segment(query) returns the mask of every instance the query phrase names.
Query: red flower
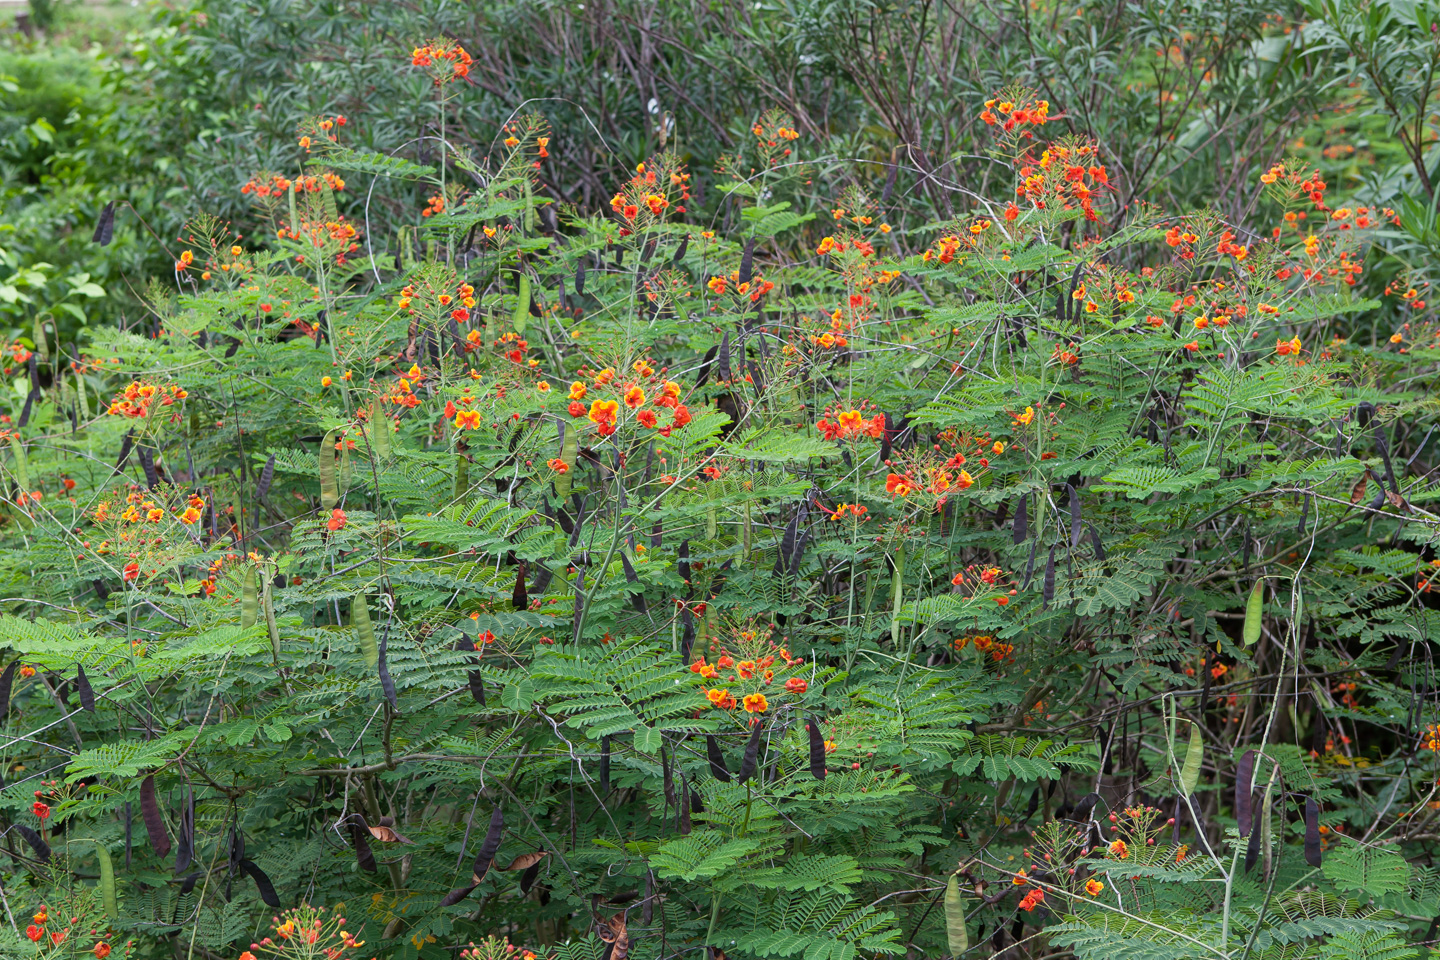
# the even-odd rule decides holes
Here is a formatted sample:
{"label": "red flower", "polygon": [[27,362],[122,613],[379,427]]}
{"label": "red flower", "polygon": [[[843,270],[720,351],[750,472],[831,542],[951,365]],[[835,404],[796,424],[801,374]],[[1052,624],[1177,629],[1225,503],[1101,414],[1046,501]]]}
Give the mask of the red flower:
{"label": "red flower", "polygon": [[683,404],[674,408],[674,415],[673,426],[678,427],[683,427],[690,423],[692,419],[687,407]]}
{"label": "red flower", "polygon": [[808,685],[806,680],[799,678],[792,678],[787,680],[784,686],[788,692],[799,694],[806,692]]}
{"label": "red flower", "polygon": [[333,511],[327,523],[328,530],[332,531],[337,531],[343,528],[347,525],[347,516],[343,510],[337,507]]}
{"label": "red flower", "polygon": [[47,804],[37,800],[32,807],[33,812],[43,823],[50,815],[51,811]]}
{"label": "red flower", "polygon": [[111,948],[109,944],[102,942],[98,942],[94,945],[93,952],[97,960],[104,960],[111,952]]}
{"label": "red flower", "polygon": [[585,405],[578,401],[573,401],[568,405],[567,412],[574,418],[582,417],[586,415],[587,409]]}
{"label": "red flower", "polygon": [[44,929],[32,924],[26,927],[25,935],[33,942],[38,942],[44,935]]}
{"label": "red flower", "polygon": [[653,410],[642,410],[637,413],[637,421],[646,428],[654,428],[657,424],[657,419]]}

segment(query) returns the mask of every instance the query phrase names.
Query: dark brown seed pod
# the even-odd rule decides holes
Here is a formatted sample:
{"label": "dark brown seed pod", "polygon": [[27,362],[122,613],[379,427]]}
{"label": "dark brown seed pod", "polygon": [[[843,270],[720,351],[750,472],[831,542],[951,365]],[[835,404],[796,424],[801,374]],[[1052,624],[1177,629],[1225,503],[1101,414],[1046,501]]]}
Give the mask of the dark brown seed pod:
{"label": "dark brown seed pod", "polygon": [[27,426],[34,401],[39,394],[38,388],[32,388],[27,395],[22,411],[17,424],[18,427],[22,427]]}
{"label": "dark brown seed pod", "polygon": [[266,905],[277,909],[280,905],[280,901],[270,878],[251,860],[246,859],[240,862],[239,867],[253,879],[262,900]]}
{"label": "dark brown seed pod", "polygon": [[1303,537],[1306,532],[1306,527],[1311,501],[1311,493],[1307,491],[1303,500],[1302,509],[1297,527],[1297,535]]}
{"label": "dark brown seed pod", "polygon": [[368,842],[369,828],[361,814],[353,814],[349,819],[349,829],[353,848],[359,868],[368,872],[377,872],[378,868],[372,852]]}
{"label": "dark brown seed pod", "polygon": [[523,871],[520,881],[520,888],[522,896],[528,893],[533,886],[537,878],[542,864],[538,860]]}
{"label": "dark brown seed pod", "polygon": [[193,789],[187,788],[186,804],[182,807],[180,827],[176,842],[176,858],[174,872],[178,875],[184,872],[190,865],[193,859],[194,843],[194,796]]}
{"label": "dark brown seed pod", "polygon": [[179,896],[183,897],[191,893],[199,880],[204,875],[199,871],[195,871],[182,878],[179,890]]}
{"label": "dark brown seed pod", "polygon": [[826,777],[827,771],[825,761],[825,743],[818,719],[812,716],[808,723],[810,772],[815,779],[823,781]]}
{"label": "dark brown seed pod", "polygon": [[111,200],[104,207],[98,219],[92,237],[93,242],[103,247],[108,245],[112,242],[116,207],[116,200]]}
{"label": "dark brown seed pod", "polygon": [[16,660],[11,662],[0,676],[0,718],[4,717],[9,708],[14,676],[20,661]]}
{"label": "dark brown seed pod", "polygon": [[691,581],[691,569],[689,561],[689,542],[688,538],[682,542],[677,550],[677,570],[681,578],[688,587]]}
{"label": "dark brown seed pod", "polygon": [[267,494],[272,484],[276,457],[272,452],[268,458],[262,470],[256,489],[256,499],[263,499]]}
{"label": "dark brown seed pod", "polygon": [[526,581],[527,565],[525,561],[520,561],[517,565],[515,582],[512,593],[512,608],[516,611],[523,611],[528,610],[529,605]]}
{"label": "dark brown seed pod", "polygon": [[688,234],[681,240],[672,257],[672,264],[678,263],[684,259],[688,250],[689,235]]}
{"label": "dark brown seed pod", "polygon": [[77,671],[76,686],[82,708],[91,713],[96,712],[95,698],[93,689],[86,675],[82,664],[77,664]]}
{"label": "dark brown seed pod", "polygon": [[706,742],[707,756],[712,774],[716,779],[727,783],[731,781],[731,775],[726,766],[718,744],[717,738],[713,735],[706,735]]}
{"label": "dark brown seed pod", "polygon": [[676,795],[674,789],[673,772],[671,759],[666,747],[664,738],[662,733],[661,751],[662,777],[662,789],[667,807],[676,806]]}
{"label": "dark brown seed pod", "polygon": [[608,960],[627,960],[631,947],[631,942],[627,931],[625,913],[617,913],[607,921],[603,921],[597,924],[596,931],[598,938],[608,945]]}
{"label": "dark brown seed pod", "polygon": [[51,852],[50,847],[36,831],[24,824],[15,824],[12,828],[24,838],[34,853],[36,858],[42,863],[50,862]]}
{"label": "dark brown seed pod", "polygon": [[1012,542],[1017,546],[1028,537],[1028,495],[1022,494],[1019,498],[1015,510],[1012,532]]}
{"label": "dark brown seed pod", "polygon": [[1253,789],[1253,780],[1256,751],[1252,749],[1243,754],[1237,767],[1237,778],[1235,786],[1235,810],[1239,835],[1244,838],[1249,835],[1253,826],[1253,820],[1251,804]]}
{"label": "dark brown seed pod", "polygon": [[140,794],[142,818],[145,824],[151,845],[157,856],[163,858],[169,854],[171,843],[157,799],[153,774],[142,779]]}
{"label": "dark brown seed pod", "polygon": [[1304,817],[1304,858],[1311,867],[1319,868],[1322,864],[1322,858],[1318,816],[1320,811],[1317,803],[1312,797],[1306,797]]}
{"label": "dark brown seed pod", "polygon": [[490,868],[501,843],[504,823],[502,808],[498,805],[493,810],[486,836],[476,856],[472,869],[476,885],[480,883]]}
{"label": "dark brown seed pod", "polygon": [[790,573],[789,560],[794,553],[800,518],[797,513],[788,523],[783,532],[782,537],[773,572],[778,576],[783,578]]}
{"label": "dark brown seed pod", "polygon": [[229,337],[229,345],[224,354],[225,359],[231,358],[238,352],[241,342],[238,338],[233,337]]}
{"label": "dark brown seed pod", "polygon": [[1024,582],[1021,588],[1023,590],[1027,590],[1032,580],[1037,553],[1038,543],[1038,539],[1031,541],[1031,546],[1026,566],[1024,577]]}
{"label": "dark brown seed pod", "polygon": [[1250,872],[1259,860],[1262,830],[1253,828],[1253,824],[1248,837],[1244,868],[1246,873]]}
{"label": "dark brown seed pod", "polygon": [[662,545],[663,530],[661,521],[657,520],[653,524],[650,536],[650,545],[652,549],[659,549]]}
{"label": "dark brown seed pod", "polygon": [[697,389],[705,384],[708,380],[713,363],[718,350],[719,345],[715,344],[709,348],[702,359],[701,365],[697,374],[695,385]]}
{"label": "dark brown seed pod", "polygon": [[730,338],[727,330],[722,337],[717,354],[717,374],[721,382],[728,382],[733,379],[733,373],[731,365],[731,355]]}
{"label": "dark brown seed pod", "polygon": [[152,451],[145,447],[138,448],[138,454],[146,480],[148,489],[154,490],[158,486],[159,480],[155,465]]}
{"label": "dark brown seed pod", "polygon": [[1100,794],[1092,792],[1082,797],[1073,810],[1068,819],[1075,822],[1085,822],[1089,820],[1096,805],[1101,799]]}
{"label": "dark brown seed pod", "polygon": [[583,257],[578,262],[574,282],[574,286],[577,296],[583,296],[585,287],[586,275],[586,263]]}
{"label": "dark brown seed pod", "polygon": [[756,239],[752,236],[747,242],[743,252],[738,272],[738,283],[743,284],[749,283],[753,276],[753,253]]}
{"label": "dark brown seed pod", "polygon": [[693,804],[691,791],[687,780],[682,777],[682,792],[679,821],[679,832],[683,835],[688,835],[692,829],[692,820],[691,822]]}
{"label": "dark brown seed pod", "polygon": [[134,438],[134,430],[132,427],[122,439],[120,451],[117,457],[115,469],[116,472],[120,471],[126,462],[133,446]]}
{"label": "dark brown seed pod", "polygon": [[681,609],[682,636],[681,641],[681,653],[683,661],[689,661],[696,634],[693,616],[687,605]]}
{"label": "dark brown seed pod", "polygon": [[1090,533],[1093,550],[1096,559],[1103,562],[1107,558],[1102,539],[1092,524],[1087,523],[1086,525]]}
{"label": "dark brown seed pod", "polygon": [[508,871],[521,870],[525,870],[539,863],[548,855],[548,851],[537,851],[529,853],[523,854],[517,857],[504,869]]}
{"label": "dark brown seed pod", "polygon": [[1052,545],[1049,551],[1042,584],[1042,607],[1047,606],[1054,599],[1055,585],[1055,553],[1056,547]]}
{"label": "dark brown seed pod", "polygon": [[388,668],[387,648],[388,644],[388,627],[382,634],[377,649],[377,672],[384,695],[392,711],[398,711],[398,704],[396,688]]}
{"label": "dark brown seed pod", "polygon": [[444,907],[452,906],[461,902],[466,899],[469,895],[479,884],[475,883],[464,887],[457,888],[452,890],[439,902],[439,906]]}
{"label": "dark brown seed pod", "polygon": [[738,782],[745,782],[755,775],[758,762],[758,754],[763,732],[763,724],[756,722],[753,728],[745,749],[738,775]]}
{"label": "dark brown seed pod", "polygon": [[608,795],[610,791],[611,738],[605,735],[601,740],[601,750],[599,762],[599,774],[600,794],[602,799]]}
{"label": "dark brown seed pod", "polygon": [[1066,487],[1069,498],[1070,526],[1070,545],[1072,549],[1079,546],[1082,534],[1081,508],[1078,493],[1074,486],[1067,482]]}

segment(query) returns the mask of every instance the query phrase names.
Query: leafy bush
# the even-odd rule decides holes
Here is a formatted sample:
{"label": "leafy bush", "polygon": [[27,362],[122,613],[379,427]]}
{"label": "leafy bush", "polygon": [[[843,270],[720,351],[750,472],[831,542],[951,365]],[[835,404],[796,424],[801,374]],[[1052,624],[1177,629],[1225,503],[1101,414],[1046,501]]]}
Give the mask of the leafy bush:
{"label": "leafy bush", "polygon": [[[1152,182],[1248,215],[1167,215],[1137,203],[1142,116],[1120,118],[1113,149],[1073,123],[1086,104],[1021,84],[975,83],[972,192],[847,171],[794,107],[746,113],[703,176],[647,133],[613,180],[577,126],[522,111],[487,126],[469,97],[492,63],[445,37],[346,53],[368,75],[411,90],[425,135],[277,78],[311,113],[228,158],[200,137],[171,156],[223,213],[190,216],[162,271],[135,286],[145,322],[79,326],[60,300],[31,298],[4,353],[13,382],[5,422],[0,711],[7,719],[0,941],[13,956],[292,956],[664,958],[699,950],[730,957],[962,956],[1006,949],[1036,957],[1414,957],[1440,907],[1440,880],[1430,866],[1440,734],[1430,661],[1437,329],[1425,309],[1425,272],[1395,255],[1411,222],[1383,204],[1342,199],[1310,157],[1265,159],[1204,185]],[[164,12],[151,83],[204,86],[193,105],[254,90],[269,58],[224,60],[213,21]],[[100,239],[134,225],[90,191]],[[1249,97],[1255,76],[1215,59],[1213,81]],[[37,170],[84,146],[84,122],[63,151],[38,150]],[[814,30],[871,16],[834,9]],[[1106,44],[1138,42],[1116,25]]]}

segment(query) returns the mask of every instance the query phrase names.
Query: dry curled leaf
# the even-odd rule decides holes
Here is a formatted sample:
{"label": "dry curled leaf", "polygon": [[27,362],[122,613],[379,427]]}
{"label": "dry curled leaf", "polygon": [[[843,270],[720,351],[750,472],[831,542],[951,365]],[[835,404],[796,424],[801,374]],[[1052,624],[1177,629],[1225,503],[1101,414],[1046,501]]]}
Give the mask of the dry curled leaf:
{"label": "dry curled leaf", "polygon": [[603,921],[597,924],[597,934],[602,941],[612,945],[610,956],[611,960],[626,960],[631,946],[631,942],[626,929],[626,922],[624,913],[617,913],[607,921]]}

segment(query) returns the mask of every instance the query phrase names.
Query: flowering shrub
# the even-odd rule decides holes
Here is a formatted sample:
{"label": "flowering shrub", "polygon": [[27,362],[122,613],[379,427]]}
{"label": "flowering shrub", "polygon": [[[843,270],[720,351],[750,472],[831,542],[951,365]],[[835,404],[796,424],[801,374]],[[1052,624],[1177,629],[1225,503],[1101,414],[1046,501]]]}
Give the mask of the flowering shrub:
{"label": "flowering shrub", "polygon": [[[3,534],[12,577],[0,702],[14,735],[0,798],[18,841],[4,870],[7,908],[85,898],[70,922],[9,923],[15,949],[171,952],[180,941],[225,957],[657,957],[707,948],[720,957],[963,955],[988,938],[994,948],[1230,956],[1291,946],[1325,956],[1338,941],[1399,957],[1440,907],[1426,853],[1439,760],[1430,679],[1406,657],[1429,641],[1431,389],[1440,342],[1431,327],[1379,333],[1356,318],[1378,306],[1353,291],[1390,208],[1328,205],[1325,178],[1290,159],[1255,174],[1256,223],[1125,208],[1103,144],[1056,126],[1063,107],[1015,84],[974,106],[988,130],[996,189],[929,228],[896,229],[884,198],[852,184],[813,211],[781,198],[807,159],[798,121],[766,111],[730,159],[732,230],[696,220],[686,163],[664,150],[626,169],[593,210],[553,201],[559,134],[530,114],[414,162],[349,146],[356,112],[308,120],[294,132],[299,171],[246,170],[236,182],[262,234],[197,214],[162,281],[149,284],[147,333],[100,328],[52,353],[7,345],[29,400],[6,432]],[[444,115],[477,61],[452,39],[396,53]],[[396,236],[375,236],[350,183],[402,180],[421,198]],[[1387,295],[1416,311],[1423,286],[1403,277]]]}

